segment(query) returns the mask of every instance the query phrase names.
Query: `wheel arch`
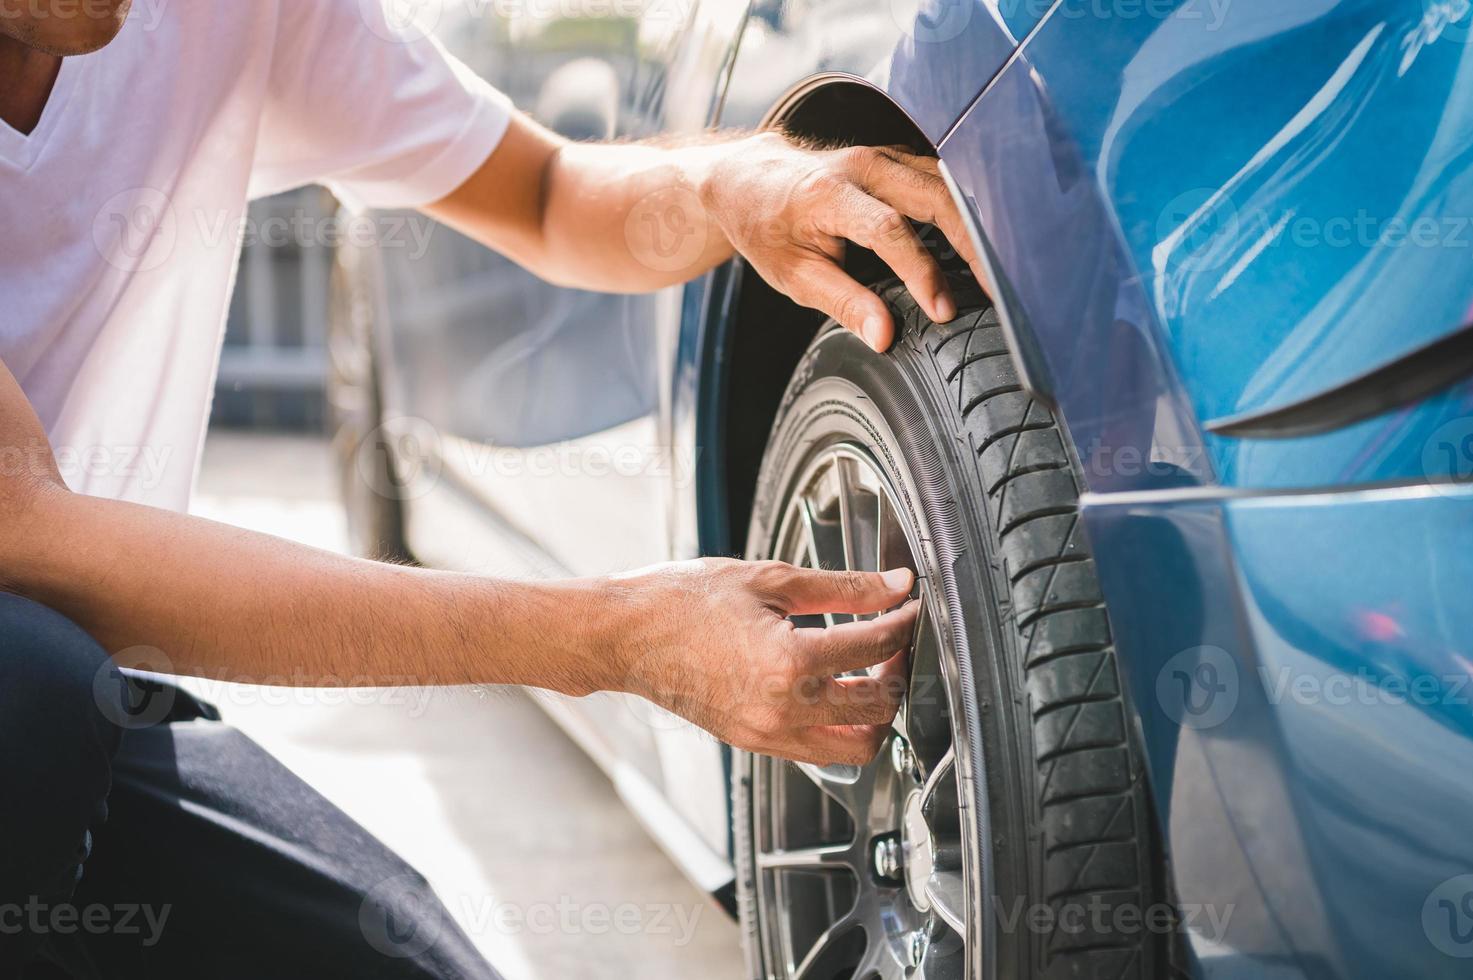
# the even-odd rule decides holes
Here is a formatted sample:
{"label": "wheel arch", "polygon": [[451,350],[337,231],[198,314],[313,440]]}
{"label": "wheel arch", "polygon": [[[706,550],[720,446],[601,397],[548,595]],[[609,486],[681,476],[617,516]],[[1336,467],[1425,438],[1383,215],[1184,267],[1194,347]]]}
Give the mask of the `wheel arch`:
{"label": "wheel arch", "polygon": [[[756,483],[767,439],[786,387],[803,354],[827,318],[822,313],[804,308],[775,290],[738,259],[731,276],[729,301],[712,321],[710,342],[702,357],[702,443],[713,448],[701,497],[700,544],[704,554],[743,554]],[[905,145],[930,156],[938,150],[908,113],[885,92],[862,78],[841,74],[817,75],[793,87],[769,112],[763,124],[824,145]],[[888,274],[873,252],[851,245],[846,256],[845,268],[863,282],[881,278]]]}

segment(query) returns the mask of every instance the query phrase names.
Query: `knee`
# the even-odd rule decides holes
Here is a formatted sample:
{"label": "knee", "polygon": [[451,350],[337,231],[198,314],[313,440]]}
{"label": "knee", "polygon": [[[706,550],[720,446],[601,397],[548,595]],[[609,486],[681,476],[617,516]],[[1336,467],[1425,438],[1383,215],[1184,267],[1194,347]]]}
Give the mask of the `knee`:
{"label": "knee", "polygon": [[54,749],[58,754],[75,756],[79,750],[100,748],[110,754],[119,736],[116,721],[123,714],[123,689],[119,674],[105,650],[75,623],[50,608],[17,596],[0,593],[0,733],[0,743],[24,747],[28,753],[46,754]]}

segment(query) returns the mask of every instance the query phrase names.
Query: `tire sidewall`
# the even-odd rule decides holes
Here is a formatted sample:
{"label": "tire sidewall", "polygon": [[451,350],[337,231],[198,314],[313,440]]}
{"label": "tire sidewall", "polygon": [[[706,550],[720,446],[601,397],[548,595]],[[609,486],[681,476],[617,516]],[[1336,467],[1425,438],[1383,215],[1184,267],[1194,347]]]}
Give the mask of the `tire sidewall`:
{"label": "tire sidewall", "polygon": [[[964,827],[969,877],[975,889],[968,903],[971,954],[967,977],[1026,976],[1030,955],[995,927],[991,896],[1026,894],[1027,861],[1010,846],[1025,837],[1027,823],[1017,802],[1030,798],[1029,772],[1013,762],[1032,747],[1008,744],[1029,728],[1012,724],[1013,693],[1003,665],[1016,662],[1015,657],[992,655],[1014,639],[1000,626],[997,595],[1007,596],[1005,582],[1000,586],[984,542],[992,540],[985,509],[973,505],[984,498],[974,466],[961,464],[950,406],[944,403],[945,380],[921,348],[903,345],[890,355],[877,357],[849,332],[834,328],[820,335],[799,365],[778,413],[759,477],[748,539],[748,559],[768,558],[785,506],[807,461],[830,442],[847,441],[863,445],[889,477],[906,519],[918,533],[918,571],[930,584],[951,674],[953,717],[968,743],[965,752],[958,736],[958,771],[969,783],[962,795],[978,816]],[[751,840],[751,756],[738,752],[733,767],[739,898],[751,975],[769,976],[757,930]]]}

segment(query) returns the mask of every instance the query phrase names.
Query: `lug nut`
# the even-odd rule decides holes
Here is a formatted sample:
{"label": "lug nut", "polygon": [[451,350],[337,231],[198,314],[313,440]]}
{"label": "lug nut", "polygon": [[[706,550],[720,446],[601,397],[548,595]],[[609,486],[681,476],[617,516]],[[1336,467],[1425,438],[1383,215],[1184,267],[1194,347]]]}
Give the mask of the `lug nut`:
{"label": "lug nut", "polygon": [[873,856],[875,871],[879,877],[892,881],[901,881],[902,869],[902,853],[899,841],[893,837],[885,837],[875,841]]}
{"label": "lug nut", "polygon": [[905,776],[913,775],[916,770],[916,762],[914,754],[908,742],[902,737],[897,735],[892,742],[891,757],[892,764],[896,773]]}
{"label": "lug nut", "polygon": [[911,934],[909,945],[909,965],[913,968],[918,968],[921,964],[928,947],[928,941],[924,930],[918,930]]}

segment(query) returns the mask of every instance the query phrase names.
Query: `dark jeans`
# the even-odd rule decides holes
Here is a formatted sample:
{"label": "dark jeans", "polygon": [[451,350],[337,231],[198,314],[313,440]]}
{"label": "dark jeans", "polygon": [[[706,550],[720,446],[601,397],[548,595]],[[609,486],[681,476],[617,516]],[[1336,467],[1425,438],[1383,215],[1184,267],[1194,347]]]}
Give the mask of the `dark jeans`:
{"label": "dark jeans", "polygon": [[98,644],[69,620],[33,602],[0,593],[0,977],[57,978],[386,978],[497,978],[415,871],[241,733],[219,722],[214,709],[165,683],[121,675]]}

